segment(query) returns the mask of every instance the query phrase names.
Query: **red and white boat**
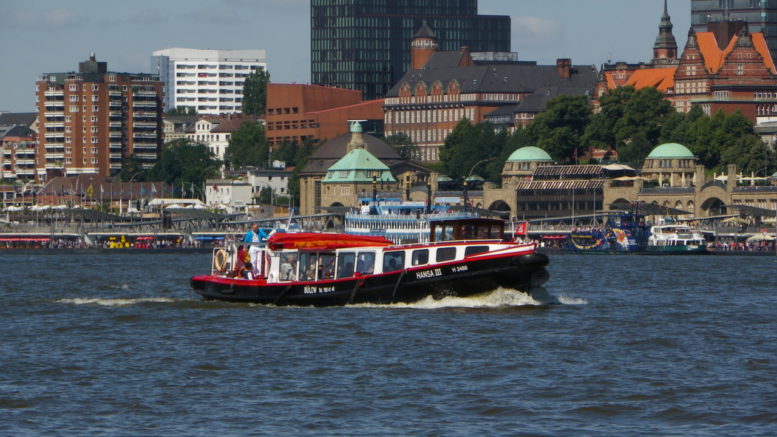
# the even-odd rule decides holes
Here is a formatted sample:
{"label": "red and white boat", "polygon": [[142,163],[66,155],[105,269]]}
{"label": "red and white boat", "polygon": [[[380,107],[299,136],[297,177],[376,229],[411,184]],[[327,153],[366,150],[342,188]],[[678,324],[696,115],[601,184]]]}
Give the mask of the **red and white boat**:
{"label": "red and white boat", "polygon": [[480,218],[436,221],[432,223],[429,244],[396,245],[382,237],[316,233],[277,233],[272,235],[255,256],[256,278],[236,278],[235,268],[242,264],[237,255],[237,247],[214,250],[212,273],[193,277],[190,284],[204,299],[282,305],[310,305],[321,306],[369,303],[413,302],[430,295],[439,298],[446,296],[469,296],[503,287],[528,292],[546,282],[549,276],[545,267],[548,263],[547,255],[535,252],[535,244],[504,240],[504,221]]}

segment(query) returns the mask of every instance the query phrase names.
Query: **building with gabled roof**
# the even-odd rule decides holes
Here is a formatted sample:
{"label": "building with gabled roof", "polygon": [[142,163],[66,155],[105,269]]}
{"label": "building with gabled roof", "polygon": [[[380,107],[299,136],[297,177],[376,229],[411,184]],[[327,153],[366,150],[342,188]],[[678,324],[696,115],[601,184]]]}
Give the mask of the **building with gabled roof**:
{"label": "building with gabled roof", "polygon": [[[597,74],[594,66],[574,66],[569,59],[558,59],[556,65],[539,65],[535,62],[519,61],[512,53],[472,53],[467,46],[453,51],[437,51],[433,31],[423,27],[416,34],[411,46],[411,65],[417,67],[409,71],[390,90],[384,103],[386,135],[405,133],[419,146],[420,161],[439,161],[439,151],[448,135],[463,118],[475,123],[490,119],[498,123],[516,126],[526,124],[516,114],[527,114],[526,118],[533,119],[535,113],[542,110],[549,94],[575,94],[592,95],[597,81]],[[538,97],[529,100],[521,113],[517,106],[536,93]],[[511,117],[504,107],[515,107]]]}
{"label": "building with gabled roof", "polygon": [[[763,33],[749,31],[747,23],[740,21],[723,21],[709,24],[707,32],[698,32],[691,27],[682,53],[675,62],[660,62],[654,51],[654,60],[648,64],[632,64],[620,63],[605,65],[602,70],[596,92],[597,99],[609,90],[622,86],[632,86],[636,88],[654,87],[663,93],[679,112],[689,112],[693,105],[699,105],[709,116],[721,110],[727,113],[739,111],[745,116],[754,121],[759,117],[777,116],[777,70]],[[666,21],[668,16],[665,10],[658,40],[668,41]]]}

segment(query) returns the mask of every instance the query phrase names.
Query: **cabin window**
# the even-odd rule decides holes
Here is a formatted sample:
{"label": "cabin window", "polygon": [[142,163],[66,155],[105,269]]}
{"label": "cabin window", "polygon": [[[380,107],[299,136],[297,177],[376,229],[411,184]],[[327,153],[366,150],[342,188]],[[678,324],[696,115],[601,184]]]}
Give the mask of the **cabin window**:
{"label": "cabin window", "polygon": [[333,279],[335,272],[335,262],[336,258],[334,253],[322,253],[319,255],[319,259],[318,274],[317,279]]}
{"label": "cabin window", "polygon": [[297,255],[294,253],[284,253],[281,257],[281,262],[279,272],[281,282],[282,281],[291,281],[295,280],[297,268]]}
{"label": "cabin window", "polygon": [[299,277],[301,281],[310,280],[315,280],[318,261],[318,253],[303,253],[300,255],[300,259],[299,268],[300,268]]}
{"label": "cabin window", "polygon": [[355,260],[355,252],[341,252],[338,257],[337,268],[337,278],[345,278],[352,277],[354,272]]}
{"label": "cabin window", "polygon": [[375,252],[360,252],[358,255],[356,271],[361,274],[374,274],[375,256]]}
{"label": "cabin window", "polygon": [[415,250],[412,252],[411,263],[414,266],[423,265],[427,265],[429,257],[429,253],[428,249],[421,249],[419,250]]}
{"label": "cabin window", "polygon": [[405,252],[403,251],[395,251],[393,252],[385,252],[383,260],[383,272],[390,272],[400,270],[404,268]]}
{"label": "cabin window", "polygon": [[436,252],[436,262],[440,262],[447,261],[455,259],[456,255],[456,247],[449,247],[447,248],[438,248]]}
{"label": "cabin window", "polygon": [[489,246],[470,246],[465,249],[465,257],[486,252],[490,251],[489,250]]}

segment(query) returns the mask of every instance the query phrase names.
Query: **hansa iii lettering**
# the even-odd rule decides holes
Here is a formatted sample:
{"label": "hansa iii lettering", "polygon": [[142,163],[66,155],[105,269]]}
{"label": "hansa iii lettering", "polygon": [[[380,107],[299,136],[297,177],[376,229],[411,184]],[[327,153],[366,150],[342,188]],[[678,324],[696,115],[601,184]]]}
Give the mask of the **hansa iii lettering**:
{"label": "hansa iii lettering", "polygon": [[427,279],[442,276],[442,270],[438,268],[434,269],[421,271],[416,272],[416,278],[419,279]]}

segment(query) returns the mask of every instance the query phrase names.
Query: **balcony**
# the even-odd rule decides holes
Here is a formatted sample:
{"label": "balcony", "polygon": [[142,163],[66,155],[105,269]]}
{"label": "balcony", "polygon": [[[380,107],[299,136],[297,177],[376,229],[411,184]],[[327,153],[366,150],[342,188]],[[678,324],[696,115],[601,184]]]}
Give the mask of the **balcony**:
{"label": "balcony", "polygon": [[123,123],[119,121],[113,121],[109,122],[109,127],[112,128],[121,128],[123,125]]}
{"label": "balcony", "polygon": [[134,91],[133,94],[135,96],[142,96],[155,97],[157,96],[157,92],[153,90],[137,90],[139,91]]}
{"label": "balcony", "polygon": [[44,106],[47,108],[53,107],[57,107],[63,109],[64,109],[64,101],[62,100],[48,100],[44,102]]}
{"label": "balcony", "polygon": [[47,121],[44,125],[47,130],[49,129],[56,128],[64,128],[64,121],[58,122],[49,122]]}
{"label": "balcony", "polygon": [[140,121],[138,122],[134,122],[133,125],[134,128],[147,128],[156,129],[158,126],[156,122]]}
{"label": "balcony", "polygon": [[110,152],[109,157],[112,160],[117,160],[115,159],[121,160],[122,158],[122,154],[120,153],[111,153]]}
{"label": "balcony", "polygon": [[44,117],[48,118],[51,117],[64,117],[64,108],[58,108],[62,110],[56,111],[48,111],[44,112]]}
{"label": "balcony", "polygon": [[64,153],[48,153],[48,151],[45,155],[47,161],[56,160],[60,160],[64,159]]}
{"label": "balcony", "polygon": [[30,165],[34,166],[35,164],[35,160],[33,159],[18,159],[15,161],[16,165],[26,166],[25,165],[29,166]]}
{"label": "balcony", "polygon": [[64,142],[64,132],[46,132],[45,134],[45,138],[48,139],[56,139],[61,138]]}
{"label": "balcony", "polygon": [[157,113],[153,111],[133,111],[133,117],[138,118],[155,118],[157,117]]}
{"label": "balcony", "polygon": [[109,94],[110,97],[120,97],[122,96],[122,92],[119,90],[110,90],[108,94]]}
{"label": "balcony", "polygon": [[64,97],[64,90],[48,90],[44,92],[44,96],[48,97],[53,96],[60,96]]}
{"label": "balcony", "polygon": [[136,157],[141,160],[154,161],[156,161],[158,157],[156,153],[145,153],[137,152],[139,153],[135,153],[135,157]]}

